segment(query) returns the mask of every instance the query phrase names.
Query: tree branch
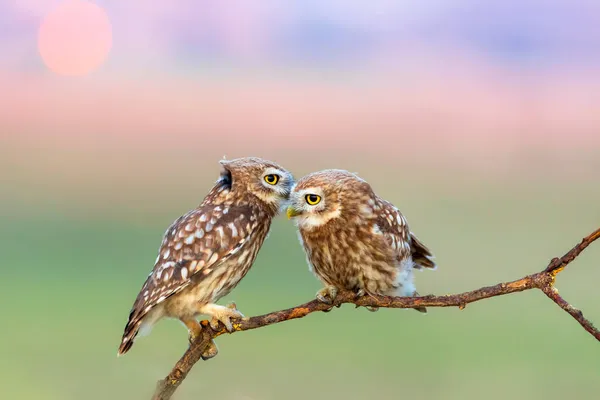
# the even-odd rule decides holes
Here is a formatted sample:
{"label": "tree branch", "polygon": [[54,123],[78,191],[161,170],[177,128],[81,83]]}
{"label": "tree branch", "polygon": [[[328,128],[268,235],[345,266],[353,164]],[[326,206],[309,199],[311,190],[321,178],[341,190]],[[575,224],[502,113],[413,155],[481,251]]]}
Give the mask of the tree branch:
{"label": "tree branch", "polygon": [[[600,237],[600,228],[586,237],[577,245],[563,256],[559,258],[554,258],[544,270],[511,282],[502,283],[459,294],[442,296],[400,297],[370,295],[357,298],[353,292],[342,292],[338,294],[333,305],[328,305],[315,300],[295,307],[258,316],[236,320],[233,325],[235,330],[231,333],[254,329],[302,317],[317,311],[327,312],[346,303],[353,303],[356,307],[365,306],[393,308],[436,307],[458,307],[463,310],[467,304],[484,299],[532,289],[538,289],[542,291],[561,308],[571,315],[583,328],[600,342],[600,331],[588,320],[584,317],[582,312],[571,305],[559,295],[557,290],[554,286],[556,276],[588,246]],[[211,340],[227,332],[226,328],[221,324],[218,330],[213,330],[207,321],[200,321],[203,327],[202,334],[191,345],[166,378],[158,382],[153,400],[168,400],[183,381],[196,362],[200,360],[202,354]]]}

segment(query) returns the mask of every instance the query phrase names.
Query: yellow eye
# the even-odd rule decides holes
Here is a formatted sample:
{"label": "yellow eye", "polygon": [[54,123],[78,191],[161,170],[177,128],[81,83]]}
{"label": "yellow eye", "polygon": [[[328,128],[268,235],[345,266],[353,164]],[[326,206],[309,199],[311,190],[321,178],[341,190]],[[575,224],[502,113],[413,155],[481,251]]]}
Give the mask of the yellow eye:
{"label": "yellow eye", "polygon": [[269,174],[265,176],[264,179],[268,184],[272,185],[276,185],[278,182],[280,178],[278,175],[274,174]]}
{"label": "yellow eye", "polygon": [[314,194],[308,194],[305,196],[306,202],[310,205],[314,205],[318,204],[321,200],[321,196]]}

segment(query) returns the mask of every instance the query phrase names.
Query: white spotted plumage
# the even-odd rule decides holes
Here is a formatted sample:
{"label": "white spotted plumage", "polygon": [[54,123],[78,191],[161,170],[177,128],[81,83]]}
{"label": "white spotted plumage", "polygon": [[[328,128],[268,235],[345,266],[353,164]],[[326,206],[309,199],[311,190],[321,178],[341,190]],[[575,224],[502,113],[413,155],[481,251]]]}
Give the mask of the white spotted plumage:
{"label": "white spotted plumage", "polygon": [[369,184],[358,176],[343,170],[326,170],[310,174],[299,180],[290,196],[289,216],[295,218],[299,229],[299,237],[307,255],[309,267],[327,287],[318,293],[319,300],[334,296],[337,290],[351,290],[361,294],[378,294],[412,296],[417,294],[413,281],[413,269],[435,269],[432,253],[422,244],[410,230],[405,218],[395,206],[376,195]]}
{"label": "white spotted plumage", "polygon": [[[221,176],[213,188],[198,207],[178,219],[167,229],[153,270],[144,284],[132,308],[119,350],[119,355],[128,352],[138,331],[148,333],[153,324],[164,317],[176,318],[183,322],[191,332],[200,328],[195,318],[200,314],[207,314],[222,322],[229,328],[229,318],[240,317],[240,312],[213,304],[232,290],[247,273],[268,233],[272,219],[277,213],[281,203],[286,200],[293,184],[293,178],[291,174],[273,162],[255,158],[246,158],[221,162],[224,168]],[[267,185],[264,181],[264,174],[266,170],[279,174],[278,185]],[[247,220],[256,221],[251,225]]]}

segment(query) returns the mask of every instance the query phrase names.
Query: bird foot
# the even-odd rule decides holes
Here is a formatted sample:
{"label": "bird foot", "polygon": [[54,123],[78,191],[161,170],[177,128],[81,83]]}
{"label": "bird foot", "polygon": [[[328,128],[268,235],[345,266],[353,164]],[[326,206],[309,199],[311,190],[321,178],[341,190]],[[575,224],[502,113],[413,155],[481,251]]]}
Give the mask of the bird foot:
{"label": "bird foot", "polygon": [[201,355],[201,358],[205,361],[214,357],[218,354],[218,347],[212,338],[204,351]]}
{"label": "bird foot", "polygon": [[[188,337],[189,345],[192,346],[196,340],[198,340],[202,335],[202,326],[195,319],[184,322],[188,329]],[[204,360],[207,360],[214,357],[218,354],[218,349],[215,342],[212,339],[200,357]]]}
{"label": "bird foot", "polygon": [[323,303],[328,304],[333,304],[338,292],[337,288],[333,286],[326,286],[326,287],[318,291],[316,295],[317,300],[318,300]]}
{"label": "bird foot", "polygon": [[[421,307],[415,307],[414,309],[419,312],[425,314],[427,313],[427,311],[426,307],[419,306]],[[418,297],[420,296],[418,292],[416,291],[414,291],[412,296],[414,297]]]}
{"label": "bird foot", "polygon": [[212,329],[216,331],[219,330],[219,322],[224,325],[228,332],[233,332],[234,328],[230,318],[243,318],[244,316],[236,307],[235,303],[232,303],[226,306],[222,306],[215,304],[207,304],[201,308],[202,313],[209,315],[212,317],[209,323]]}
{"label": "bird foot", "polygon": [[[364,289],[358,289],[360,290],[356,291],[356,299],[357,299],[364,296],[368,294]],[[379,310],[379,307],[373,306],[365,306],[365,307],[368,311],[375,312]],[[357,307],[358,309],[358,306]]]}
{"label": "bird foot", "polygon": [[[218,353],[218,347],[212,338],[206,348],[201,355],[202,360],[207,360],[212,358],[215,357]],[[189,335],[189,340],[190,346],[197,340],[199,336],[194,334],[191,331]]]}

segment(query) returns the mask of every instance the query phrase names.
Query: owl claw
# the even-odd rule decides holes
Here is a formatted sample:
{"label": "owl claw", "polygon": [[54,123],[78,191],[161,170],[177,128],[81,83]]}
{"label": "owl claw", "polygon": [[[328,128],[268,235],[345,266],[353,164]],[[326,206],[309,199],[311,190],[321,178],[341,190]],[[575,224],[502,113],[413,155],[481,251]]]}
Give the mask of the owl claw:
{"label": "owl claw", "polygon": [[[188,328],[188,337],[189,345],[191,346],[201,337],[202,333],[202,327],[195,319],[185,320],[185,324]],[[216,345],[212,339],[201,356],[203,360],[207,360],[214,357],[218,354],[218,349]]]}
{"label": "owl claw", "polygon": [[[210,341],[203,353],[201,355],[202,360],[206,360],[210,359],[214,357],[218,354],[218,349],[216,344],[214,340],[210,340]],[[189,340],[190,346],[192,345],[199,336],[190,332],[189,336]]]}
{"label": "owl claw", "polygon": [[317,292],[316,297],[320,302],[327,304],[333,304],[338,292],[337,288],[333,286],[327,286]]}
{"label": "owl claw", "polygon": [[[368,294],[364,289],[360,289],[356,291],[356,299],[358,299]],[[378,311],[379,307],[373,306],[365,306],[365,308],[369,311],[374,312]],[[356,306],[357,309],[360,306]]]}
{"label": "owl claw", "polygon": [[[225,306],[222,306],[214,304],[208,304],[202,307],[202,312],[212,316],[211,320],[208,322],[211,328],[217,332],[220,328],[220,323],[223,323],[228,332],[233,332],[234,328],[230,318],[244,318],[243,314],[237,310],[237,305],[233,302]],[[204,361],[215,357],[218,353],[218,348],[214,340],[211,340],[201,356]]]}
{"label": "owl claw", "polygon": [[234,328],[230,318],[244,318],[243,314],[236,309],[235,303],[232,303],[227,306],[222,306],[214,304],[209,304],[204,306],[201,312],[213,316],[209,323],[213,330],[218,331],[220,322],[224,325],[228,332],[232,332]]}
{"label": "owl claw", "polygon": [[[415,309],[415,310],[420,312],[421,313],[426,314],[427,312],[427,311],[426,307],[421,306],[413,308]],[[412,296],[415,297],[420,297],[419,293],[415,290]]]}
{"label": "owl claw", "polygon": [[211,340],[202,354],[201,357],[205,361],[214,357],[218,354],[218,348],[214,340]]}

